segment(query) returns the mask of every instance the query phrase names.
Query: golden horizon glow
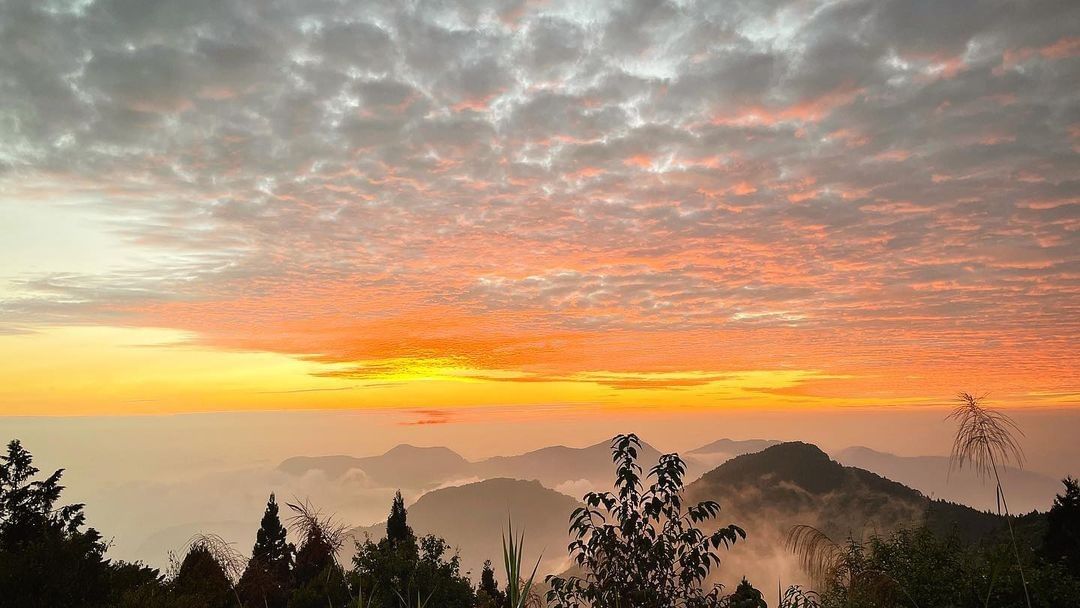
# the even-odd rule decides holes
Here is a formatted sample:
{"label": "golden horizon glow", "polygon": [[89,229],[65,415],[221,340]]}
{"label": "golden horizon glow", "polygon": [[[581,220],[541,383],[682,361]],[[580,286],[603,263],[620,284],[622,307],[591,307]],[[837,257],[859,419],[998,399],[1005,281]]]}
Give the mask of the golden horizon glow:
{"label": "golden horizon glow", "polygon": [[[911,393],[879,398],[842,397],[812,394],[813,384],[854,382],[858,378],[809,370],[762,370],[655,372],[596,371],[554,375],[470,368],[451,358],[417,358],[374,360],[348,364],[315,362],[309,357],[205,347],[193,342],[191,333],[164,329],[71,326],[42,328],[33,333],[0,336],[0,360],[5,361],[5,383],[0,389],[5,415],[40,415],[51,416],[148,414],[277,409],[428,408],[576,404],[580,407],[646,407],[662,411],[727,408],[806,409],[855,405],[890,406],[941,404],[941,395]],[[1079,395],[1067,393],[1028,395],[1023,403],[1045,405],[1076,405]]]}

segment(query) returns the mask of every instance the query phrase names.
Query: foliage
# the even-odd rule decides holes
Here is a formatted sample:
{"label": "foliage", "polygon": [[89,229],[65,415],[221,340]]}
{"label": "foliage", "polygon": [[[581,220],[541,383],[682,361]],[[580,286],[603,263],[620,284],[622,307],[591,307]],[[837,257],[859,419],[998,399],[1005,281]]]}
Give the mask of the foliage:
{"label": "foliage", "polygon": [[751,585],[749,581],[744,577],[737,586],[734,592],[726,598],[726,608],[768,608],[762,593]]}
{"label": "foliage", "polygon": [[490,600],[490,605],[484,608],[504,608],[508,603],[508,599],[506,593],[499,589],[490,560],[484,562],[477,591],[477,606],[480,607],[484,597]]}
{"label": "foliage", "polygon": [[308,502],[298,503],[286,503],[293,512],[288,524],[301,539],[301,544],[296,551],[292,579],[295,586],[288,604],[289,608],[316,608],[341,605],[351,598],[348,581],[344,570],[337,561],[337,552],[344,546],[346,526],[334,520],[333,516],[324,514]]}
{"label": "foliage", "polygon": [[207,608],[227,608],[236,604],[233,598],[233,589],[225,568],[219,560],[213,544],[200,539],[191,543],[188,551],[173,582],[173,593],[179,599],[178,606],[201,606]]}
{"label": "foliage", "polygon": [[390,543],[395,545],[403,543],[415,543],[416,539],[415,535],[407,522],[407,513],[402,496],[400,491],[396,491],[393,499],[390,512],[387,519],[386,532],[386,538]]}
{"label": "foliage", "polygon": [[287,539],[287,530],[280,520],[279,509],[275,495],[271,492],[262,518],[250,559],[238,585],[239,592],[245,604],[267,608],[281,608],[286,605],[291,584],[291,572],[296,549]]}
{"label": "foliage", "polygon": [[363,588],[373,604],[382,607],[406,606],[410,608],[420,605],[435,606],[442,608],[470,608],[474,600],[473,588],[469,580],[461,575],[458,555],[449,555],[450,546],[442,539],[429,534],[417,540],[407,522],[407,514],[399,493],[395,496],[387,526],[387,536],[376,543],[369,539],[356,543],[353,574],[354,587]]}
{"label": "foliage", "polygon": [[0,456],[0,597],[8,605],[30,608],[60,606],[75,607],[100,605],[109,594],[110,565],[104,558],[106,546],[98,532],[92,528],[82,530],[84,523],[83,504],[57,506],[63,487],[60,482],[64,470],[58,470],[43,480],[34,480],[40,471],[33,465],[33,457],[16,439],[8,443],[6,455]]}
{"label": "foliage", "polygon": [[[292,504],[288,526],[301,543],[298,549],[289,543],[274,495],[269,497],[250,559],[241,557],[229,543],[214,535],[196,535],[166,576],[144,565],[108,562],[100,534],[85,527],[82,505],[60,505],[62,469],[41,480],[29,453],[15,440],[0,457],[0,606],[98,608],[383,608],[534,608],[543,605],[533,586],[536,568],[522,570],[523,533],[516,536],[512,527],[503,535],[503,563],[508,584],[501,591],[490,563],[486,562],[476,590],[460,572],[459,560],[443,539],[430,535],[417,538],[409,526],[403,500],[398,492],[387,520],[387,536],[379,542],[358,543],[352,571],[346,572],[336,559],[345,542],[345,527],[306,503]],[[1050,513],[1009,517],[999,481],[996,488],[1006,516],[985,515],[1004,524],[980,526],[982,542],[973,545],[954,529],[943,531],[940,518],[921,527],[839,544],[812,526],[796,526],[787,539],[821,594],[791,586],[780,600],[780,608],[987,608],[1052,607],[1074,605],[1080,594],[1078,570],[1080,518],[1080,483],[1067,477]],[[616,469],[615,492],[589,493],[571,518],[570,556],[583,574],[566,578],[549,577],[551,608],[766,608],[764,596],[745,579],[726,597],[717,586],[705,588],[710,574],[720,563],[719,551],[746,535],[733,525],[708,534],[698,527],[717,516],[720,507],[711,501],[684,508],[682,500],[684,465],[676,455],[667,455],[648,473],[653,482],[646,490],[636,460],[641,445],[634,434],[614,438],[611,448]],[[983,466],[995,478],[1008,442],[977,420],[987,413],[974,398],[963,406],[960,456],[970,466]],[[964,452],[982,444],[983,457]]]}
{"label": "foliage", "polygon": [[507,579],[506,604],[510,608],[525,608],[530,598],[540,558],[538,558],[527,580],[522,578],[522,562],[524,538],[524,533],[515,541],[512,522],[508,522],[508,531],[509,539],[505,533],[502,539],[503,549],[504,569]]}
{"label": "foliage", "polygon": [[655,481],[644,491],[637,457],[641,444],[636,435],[618,435],[611,443],[616,473],[615,492],[590,492],[584,496],[585,506],[574,511],[570,519],[570,529],[575,539],[568,548],[574,563],[584,571],[584,577],[549,577],[548,601],[558,608],[589,606],[593,608],[697,608],[723,605],[719,585],[706,590],[705,581],[712,569],[720,565],[719,549],[745,537],[745,532],[733,524],[710,534],[703,532],[698,525],[717,516],[721,507],[711,500],[683,509],[682,497],[685,463],[675,454],[664,455],[648,474]]}
{"label": "foliage", "polygon": [[1044,552],[1048,559],[1061,564],[1075,577],[1080,577],[1080,482],[1070,476],[1063,480],[1065,492],[1056,496],[1052,507],[1047,515],[1047,526],[1044,543]]}
{"label": "foliage", "polygon": [[779,608],[821,608],[819,595],[812,591],[804,590],[798,585],[792,585],[785,591],[780,603]]}
{"label": "foliage", "polygon": [[[1024,606],[1026,602],[1023,583],[1012,557],[1008,539],[985,546],[964,544],[956,534],[941,536],[924,527],[913,529],[902,529],[886,537],[872,537],[865,542],[850,540],[843,545],[833,544],[832,569],[820,584],[821,604],[824,608],[949,607],[975,607],[993,606],[1008,608]],[[1068,605],[1070,598],[1080,597],[1080,580],[1067,575],[1060,566],[1035,559],[1035,555],[1027,555],[1024,565],[1029,577],[1032,605],[1046,608]]]}

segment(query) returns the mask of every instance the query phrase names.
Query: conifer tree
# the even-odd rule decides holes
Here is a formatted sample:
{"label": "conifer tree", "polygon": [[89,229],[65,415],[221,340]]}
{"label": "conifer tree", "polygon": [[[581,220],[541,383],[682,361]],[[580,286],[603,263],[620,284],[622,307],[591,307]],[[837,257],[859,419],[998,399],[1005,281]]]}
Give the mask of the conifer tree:
{"label": "conifer tree", "polygon": [[231,586],[223,566],[215,557],[210,549],[205,544],[193,544],[185,556],[173,583],[175,596],[184,600],[187,604],[200,606],[206,608],[228,608],[233,604]]}
{"label": "conifer tree", "polygon": [[291,585],[291,573],[295,548],[287,539],[287,531],[280,519],[279,510],[275,495],[271,493],[264,512],[253,549],[252,555],[239,585],[243,597],[248,604],[273,607],[285,605]]}
{"label": "conifer tree", "polygon": [[416,538],[411,528],[407,522],[407,513],[402,496],[400,491],[397,491],[393,500],[391,509],[387,520],[386,537],[390,544],[396,546],[402,544],[416,544]]}
{"label": "conifer tree", "polygon": [[292,564],[295,548],[287,539],[287,531],[280,519],[279,510],[275,495],[271,492],[257,535],[252,555],[252,560],[260,562],[268,566],[271,571],[282,579],[286,579]]}
{"label": "conifer tree", "polygon": [[490,559],[484,562],[477,594],[482,593],[492,600],[492,603],[499,608],[504,608],[507,603],[506,593],[499,589]]}
{"label": "conifer tree", "polygon": [[92,528],[82,529],[85,521],[82,504],[58,505],[64,486],[59,483],[64,470],[58,470],[42,480],[34,480],[40,471],[33,464],[33,457],[16,439],[7,444],[6,454],[0,454],[0,606],[18,606],[22,608],[50,608],[60,606],[75,608],[102,605],[107,592],[108,563],[104,558],[106,546],[98,532]]}
{"label": "conifer tree", "polygon": [[1066,567],[1073,576],[1080,577],[1080,481],[1071,477],[1066,477],[1063,481],[1065,492],[1056,496],[1052,507],[1047,515],[1047,527],[1044,544],[1044,551],[1051,561],[1060,563]]}

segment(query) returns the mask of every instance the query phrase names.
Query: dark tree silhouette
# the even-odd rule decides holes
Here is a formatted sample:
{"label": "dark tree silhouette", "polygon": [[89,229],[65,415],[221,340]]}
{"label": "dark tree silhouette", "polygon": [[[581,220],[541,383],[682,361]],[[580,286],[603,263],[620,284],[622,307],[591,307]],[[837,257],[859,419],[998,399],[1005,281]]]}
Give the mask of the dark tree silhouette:
{"label": "dark tree silhouette", "polygon": [[343,547],[346,527],[335,521],[332,516],[325,516],[317,509],[308,503],[298,504],[287,504],[294,513],[289,523],[302,540],[296,553],[293,577],[295,587],[288,604],[290,608],[309,608],[340,605],[349,600],[350,594],[344,571],[338,563],[336,553]]}
{"label": "dark tree silhouette", "polygon": [[1075,577],[1080,577],[1080,482],[1072,477],[1066,477],[1063,481],[1065,492],[1056,496],[1052,507],[1047,515],[1047,528],[1044,543],[1044,552],[1051,561],[1059,562]]}
{"label": "dark tree silhouette", "polygon": [[476,598],[470,581],[461,575],[458,555],[449,555],[450,548],[446,541],[433,535],[416,538],[407,522],[407,513],[399,491],[395,496],[387,522],[387,536],[376,543],[369,539],[356,543],[357,552],[354,558],[354,574],[357,586],[362,590],[365,598],[370,598],[372,605],[383,606],[414,606],[418,604],[442,608],[471,608]]}
{"label": "dark tree silhouette", "polygon": [[202,606],[206,608],[227,608],[235,605],[232,588],[224,567],[215,557],[213,553],[207,545],[195,542],[191,547],[182,562],[174,582],[174,594],[183,601],[181,605]]}
{"label": "dark tree silhouette", "polygon": [[402,496],[399,489],[395,494],[387,521],[386,530],[386,538],[391,544],[396,546],[403,543],[410,543],[415,545],[416,538],[411,528],[407,522],[407,513]]}
{"label": "dark tree silhouette", "polygon": [[486,560],[484,563],[477,591],[478,595],[483,594],[490,599],[492,604],[498,608],[503,608],[508,606],[508,602],[506,593],[499,589],[498,584],[495,578],[495,574],[490,560]]}
{"label": "dark tree silhouette", "polygon": [[735,590],[727,599],[727,603],[726,608],[768,608],[761,592],[752,586],[748,580],[744,577],[737,586]]}
{"label": "dark tree silhouette", "polygon": [[675,454],[664,455],[648,475],[655,480],[646,491],[643,486],[637,458],[641,443],[635,434],[616,436],[611,443],[616,472],[615,492],[590,492],[583,497],[584,505],[571,515],[570,530],[576,539],[568,546],[573,561],[584,571],[584,577],[549,577],[548,601],[557,608],[588,606],[595,608],[719,608],[724,602],[719,585],[705,590],[705,580],[713,568],[720,565],[719,548],[729,546],[746,535],[741,528],[731,524],[710,534],[699,529],[698,525],[717,516],[720,510],[718,503],[707,501],[683,510],[682,497],[685,463]]}
{"label": "dark tree silhouette", "polygon": [[238,586],[241,596],[246,604],[268,608],[278,608],[286,605],[291,584],[291,573],[295,548],[287,539],[287,531],[281,521],[275,495],[271,493],[264,512],[250,559]]}
{"label": "dark tree silhouette", "polygon": [[61,606],[74,607],[101,605],[108,594],[109,565],[104,558],[106,546],[98,532],[92,528],[81,531],[85,520],[82,504],[57,506],[63,487],[60,482],[64,470],[58,470],[44,480],[33,481],[39,471],[33,464],[33,458],[17,439],[8,443],[6,455],[0,456],[0,604],[29,608]]}

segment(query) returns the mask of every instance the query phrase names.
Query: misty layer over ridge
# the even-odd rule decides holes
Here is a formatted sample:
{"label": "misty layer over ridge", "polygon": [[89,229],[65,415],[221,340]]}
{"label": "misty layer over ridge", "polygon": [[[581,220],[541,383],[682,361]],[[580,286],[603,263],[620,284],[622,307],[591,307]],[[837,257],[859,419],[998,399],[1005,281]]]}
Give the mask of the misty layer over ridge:
{"label": "misty layer over ridge", "polygon": [[[1077,313],[1080,11],[1075,2],[1037,0],[1017,7],[977,2],[417,2],[101,2],[0,3],[0,218],[28,231],[0,245],[11,265],[0,268],[0,357],[15,379],[0,390],[4,406],[19,413],[124,412],[374,405],[499,403],[770,404],[926,403],[973,381],[1006,403],[1075,404]],[[134,344],[156,351],[163,371],[179,360],[207,382],[180,381],[169,373],[73,404],[104,368],[139,373],[151,364],[124,357]],[[51,379],[41,372],[42,350],[71,372]],[[73,347],[88,340],[117,346],[87,355]],[[105,335],[85,336],[86,326],[118,327]]]}
{"label": "misty layer over ridge", "polygon": [[[274,491],[282,501],[306,498],[350,525],[366,526],[383,520],[394,491],[401,488],[409,505],[438,487],[473,484],[490,476],[542,480],[545,486],[577,500],[588,490],[607,488],[611,482],[610,453],[602,439],[613,422],[601,413],[589,420],[570,409],[531,425],[528,437],[522,437],[516,416],[507,411],[501,420],[485,409],[483,423],[412,426],[415,412],[300,412],[50,419],[8,419],[3,427],[32,447],[43,470],[65,467],[69,499],[87,503],[88,521],[114,542],[109,554],[120,559],[143,559],[164,567],[167,552],[185,544],[194,533],[214,532],[246,548],[255,532],[251,519],[262,511],[268,493]],[[723,431],[742,437],[804,438],[841,460],[847,445],[868,444],[901,460],[920,454],[947,454],[950,432],[937,411],[907,412],[891,410],[765,414],[672,414],[665,418],[643,414],[632,422],[653,428],[645,439],[663,452],[678,451],[689,463],[691,480],[737,454],[715,452],[716,447],[772,444],[768,441],[717,441]],[[1077,458],[1069,430],[1077,425],[1074,417],[1026,409],[1016,415],[1030,442],[1028,475],[1037,479],[1075,474]],[[935,471],[920,470],[913,478],[898,477],[861,462],[858,466],[894,479],[929,496],[985,507],[992,503],[993,489],[972,480],[968,471],[954,472],[945,489],[962,493],[951,495],[924,482],[937,483]],[[1009,475],[1010,505],[1026,510],[1030,506],[1045,510],[1052,497],[1037,486],[1016,484]],[[343,458],[347,468],[335,471],[300,468],[286,472],[278,468],[285,461],[300,463],[321,460],[320,454],[355,454]],[[499,468],[467,467],[451,475],[442,468],[442,461],[452,463],[500,462]],[[380,470],[431,470],[429,476],[386,478]],[[535,454],[565,453],[541,469]],[[565,441],[570,426],[588,438],[579,442]],[[394,448],[394,442],[450,448]],[[355,463],[378,462],[370,474]],[[651,449],[641,463],[650,467],[655,454]],[[107,443],[88,443],[87,437],[108,437]],[[870,433],[874,428],[890,429],[888,434]],[[428,462],[422,455],[438,455],[437,462]],[[538,538],[529,550],[545,547]]]}

